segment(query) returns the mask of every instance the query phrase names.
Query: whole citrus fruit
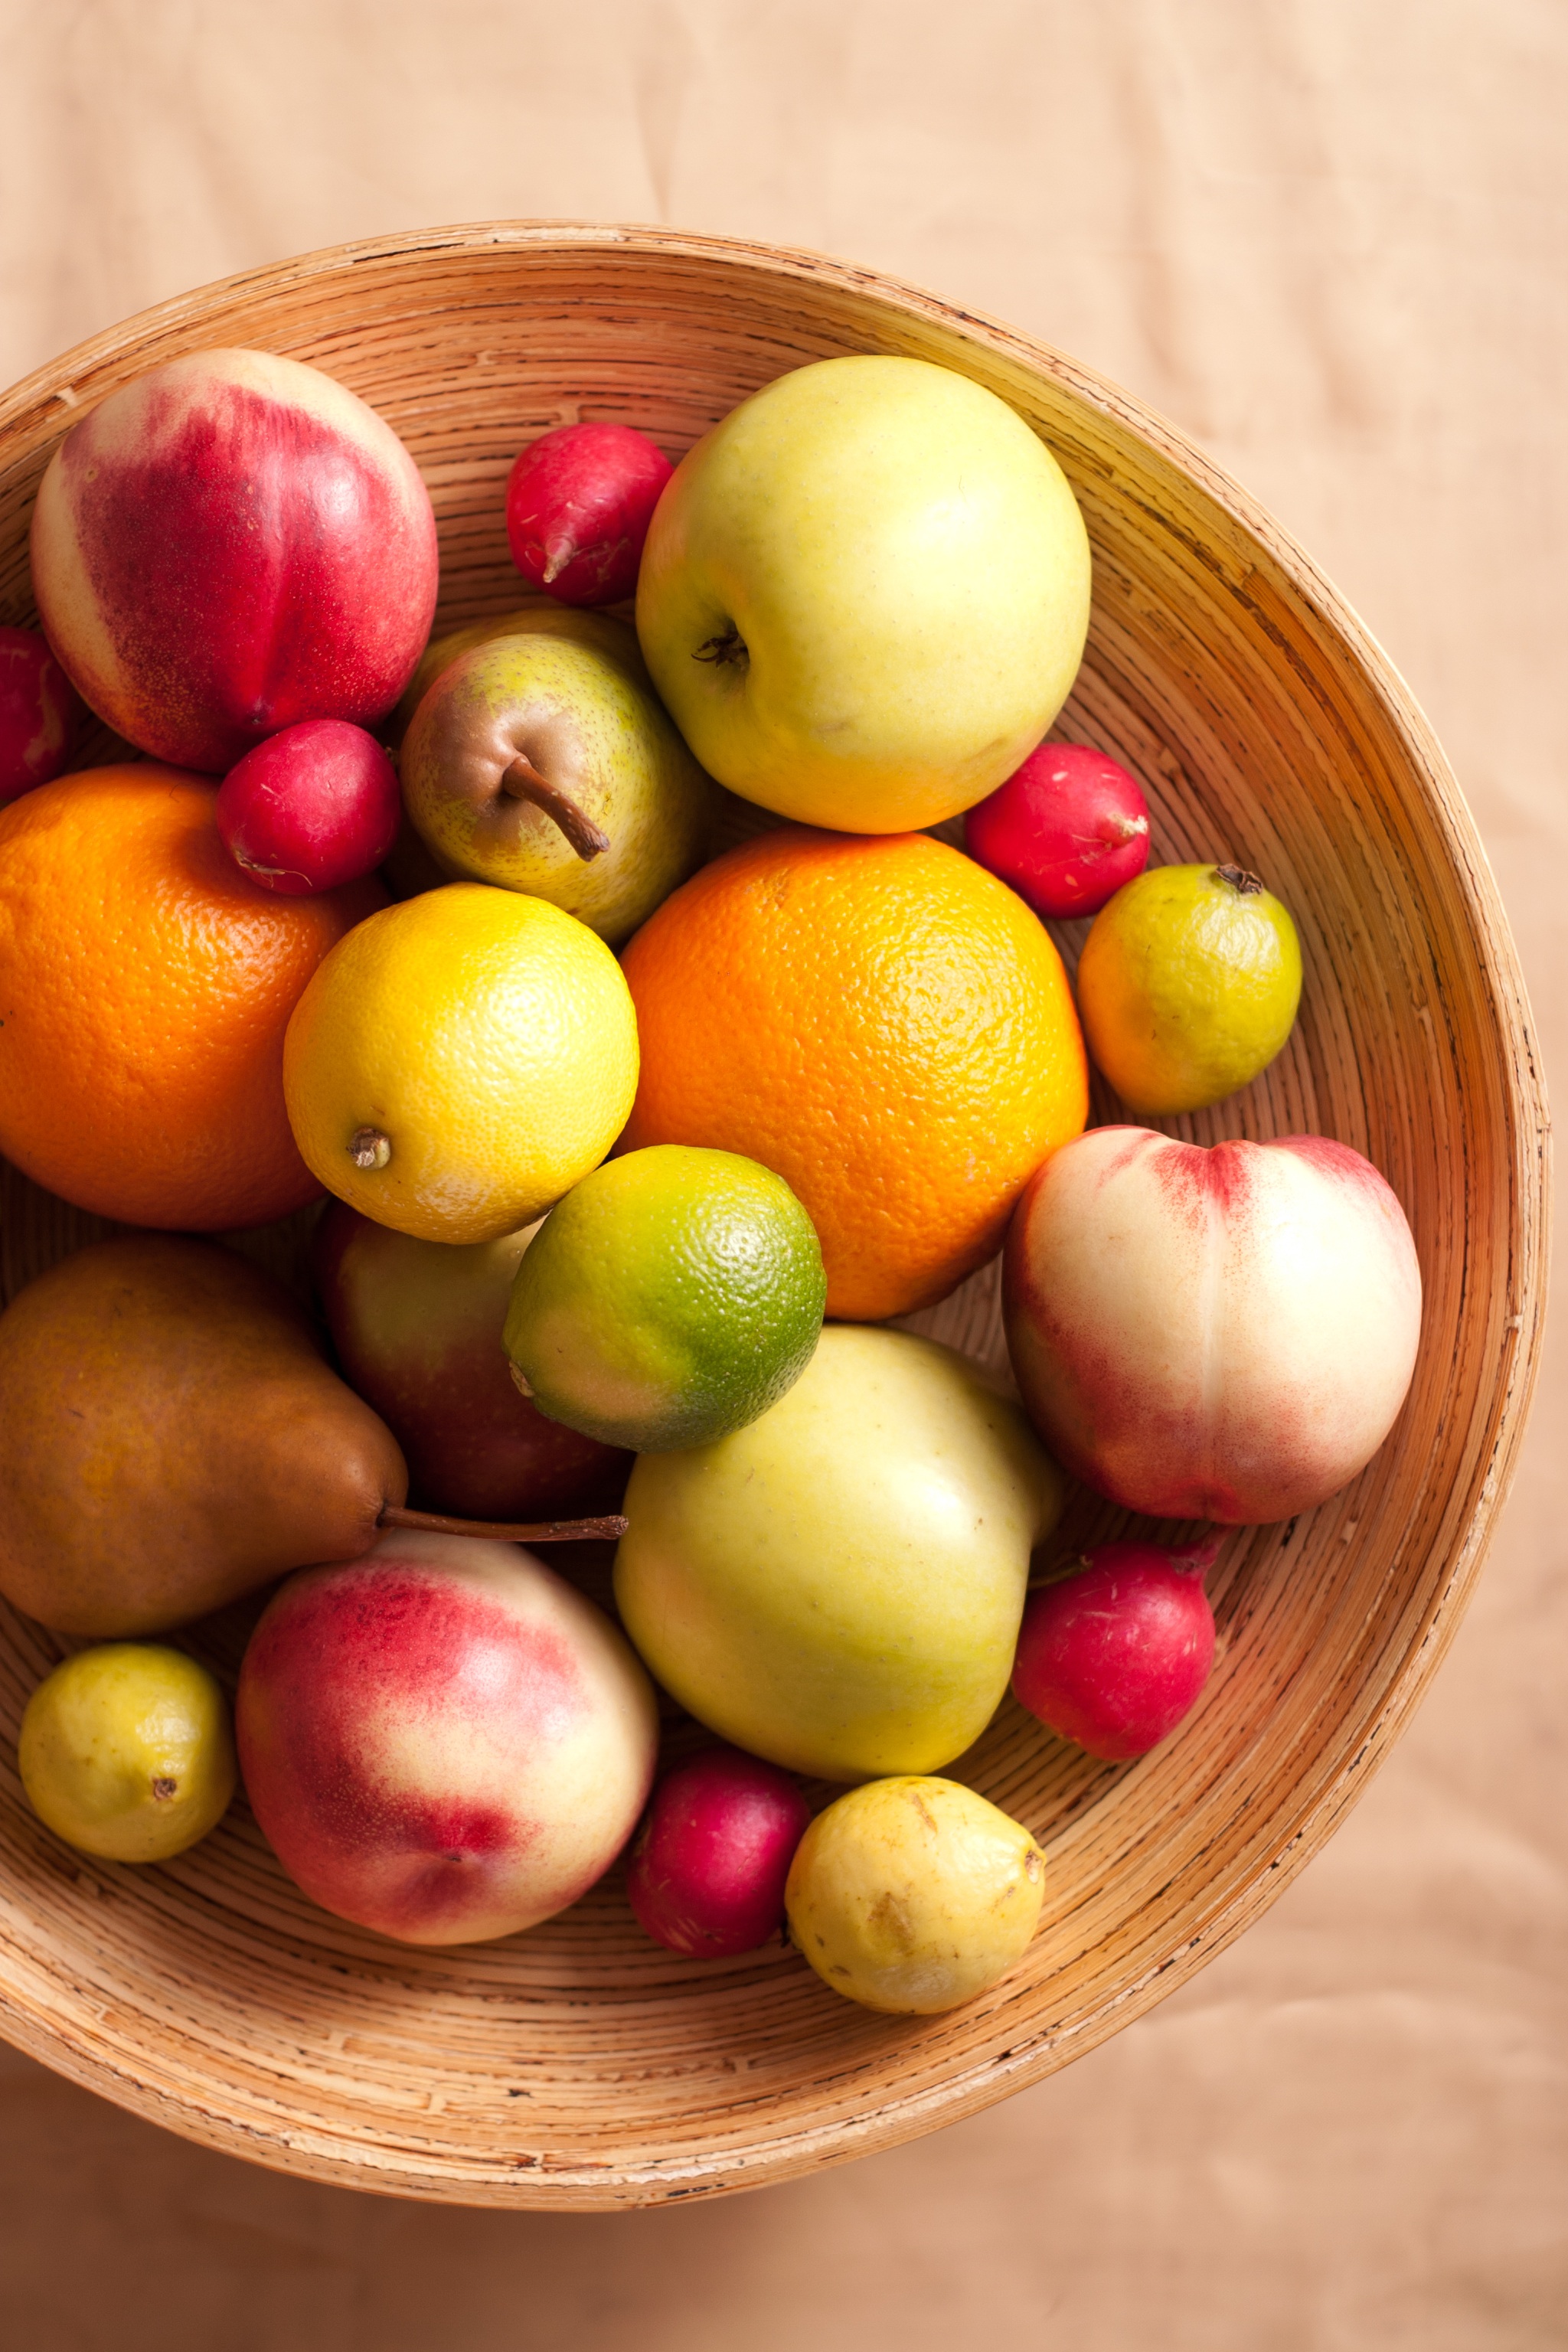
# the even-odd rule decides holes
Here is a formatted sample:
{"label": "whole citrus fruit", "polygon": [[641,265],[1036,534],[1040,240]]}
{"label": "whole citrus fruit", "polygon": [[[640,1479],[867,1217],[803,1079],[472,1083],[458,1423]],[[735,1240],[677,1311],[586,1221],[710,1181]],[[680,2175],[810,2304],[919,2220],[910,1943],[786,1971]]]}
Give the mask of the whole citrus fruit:
{"label": "whole citrus fruit", "polygon": [[625,1144],[687,1143],[742,1153],[781,1174],[805,1207],[823,1244],[830,1317],[879,1321],[937,1300],[998,1249],[1013,1203],[1035,1169],[1085,1125],[1088,1083],[1082,1042],[1062,965],[1042,924],[1010,889],[958,852],[919,834],[872,838],[788,827],[745,844],[704,868],[663,904],[625,950],[624,968],[637,1010],[644,1068]]}
{"label": "whole citrus fruit", "polygon": [[79,1850],[135,1864],[167,1859],[195,1843],[216,1825],[233,1798],[237,1774],[227,1706],[216,1678],[193,1658],[163,1644],[121,1643],[89,1648],[62,1662],[34,1691],[22,1716],[18,1759],[23,1784],[35,1811],[48,1826]]}
{"label": "whole citrus fruit", "polygon": [[514,1370],[545,1414],[610,1444],[647,1454],[706,1444],[755,1420],[782,1396],[808,1364],[821,1331],[826,1286],[820,1245],[810,1220],[784,1181],[757,1162],[727,1152],[660,1145],[617,1159],[590,1173],[553,1210],[518,1266],[503,1336]]}
{"label": "whole citrus fruit", "polygon": [[604,1160],[624,1122],[637,1084],[637,1028],[628,992],[612,951],[584,923],[544,900],[478,883],[455,883],[385,908],[353,932],[321,965],[288,1025],[284,1075],[289,1110],[303,1157],[323,1184],[365,1216],[420,1239],[463,1244],[489,1241],[529,1223]]}
{"label": "whole citrus fruit", "polygon": [[0,1150],[35,1181],[86,1210],[142,1226],[214,1232],[264,1223],[300,1208],[321,1191],[293,1143],[284,1103],[281,1055],[289,1016],[323,955],[386,895],[372,878],[309,898],[282,898],[247,880],[224,846],[216,823],[216,784],[149,761],[88,771],[43,785],[0,813]]}
{"label": "whole citrus fruit", "polygon": [[1284,1045],[1296,1018],[1301,986],[1300,948],[1290,915],[1256,877],[1237,866],[1192,864],[1150,869],[1121,888],[1098,915],[1083,949],[1078,973],[1079,1003],[1091,1056],[1128,1108],[1145,1115],[1177,1115],[1215,1104],[1258,1076]]}

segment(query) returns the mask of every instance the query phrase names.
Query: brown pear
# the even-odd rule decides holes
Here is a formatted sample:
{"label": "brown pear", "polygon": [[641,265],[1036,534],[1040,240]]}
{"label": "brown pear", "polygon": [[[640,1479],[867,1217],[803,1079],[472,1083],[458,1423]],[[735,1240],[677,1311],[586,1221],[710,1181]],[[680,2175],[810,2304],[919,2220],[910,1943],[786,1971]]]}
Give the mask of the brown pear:
{"label": "brown pear", "polygon": [[274,1281],[216,1244],[150,1234],[90,1244],[33,1281],[0,1316],[0,1594],[58,1633],[100,1639],[153,1634],[210,1612],[301,1565],[351,1560],[371,1548],[383,1507],[403,1504],[408,1476],[392,1433],[325,1363],[306,1316]]}

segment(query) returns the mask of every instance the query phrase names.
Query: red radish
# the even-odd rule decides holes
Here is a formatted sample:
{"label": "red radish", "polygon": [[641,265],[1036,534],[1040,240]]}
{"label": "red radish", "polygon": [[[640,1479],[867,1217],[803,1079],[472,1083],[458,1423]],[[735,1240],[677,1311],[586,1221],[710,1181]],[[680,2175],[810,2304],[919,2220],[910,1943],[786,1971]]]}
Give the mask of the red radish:
{"label": "red radish", "polygon": [[251,880],[283,895],[304,895],[330,889],[371,873],[391,851],[401,818],[398,778],[386,751],[365,730],[346,721],[310,719],[283,730],[247,752],[229,772],[217,793],[216,820],[225,845]]}
{"label": "red radish", "polygon": [[82,706],[40,632],[0,626],[0,806],[54,778],[63,771],[74,747]]}
{"label": "red radish", "polygon": [[514,562],[531,584],[573,606],[609,604],[630,596],[635,590],[642,550],[655,506],[674,468],[654,443],[629,426],[607,423],[583,423],[547,433],[519,454],[509,478],[506,511],[508,536]]}
{"label": "red radish", "polygon": [[392,709],[411,678],[428,637],[437,591],[438,551],[433,506],[411,455],[384,420],[334,378],[298,362],[248,349],[190,352],[112,392],[68,432],[40,482],[31,529],[31,572],[42,624],[58,659],[90,707],[142,752],[174,765],[220,776],[258,741],[302,719],[331,717],[372,725]]}
{"label": "red radish", "polygon": [[1095,914],[1125,884],[1142,872],[1150,853],[1148,804],[1133,777],[1113,759],[1087,746],[1047,741],[1039,747],[998,789],[966,814],[965,845],[971,856],[1018,892],[1037,914],[1057,920]]}
{"label": "red radish", "polygon": [[658,1784],[629,1858],[627,1890],[633,1911],[648,1934],[669,1948],[689,1957],[724,1958],[753,1950],[777,1933],[784,1920],[785,1883],[791,1861],[810,1820],[810,1808],[789,1775],[731,1747],[711,1748],[670,1771]]}
{"label": "red radish", "polygon": [[1202,1575],[1216,1556],[1219,1539],[1213,1538],[1189,1550],[1173,1551],[1136,1539],[1103,1543],[1086,1555],[1080,1569],[1033,1594],[1025,1612],[1011,1684],[1016,1698],[1051,1729],[1102,1760],[1121,1761],[1144,1754],[1170,1733],[1196,1703],[1211,1671],[1215,1643],[1215,1625]]}

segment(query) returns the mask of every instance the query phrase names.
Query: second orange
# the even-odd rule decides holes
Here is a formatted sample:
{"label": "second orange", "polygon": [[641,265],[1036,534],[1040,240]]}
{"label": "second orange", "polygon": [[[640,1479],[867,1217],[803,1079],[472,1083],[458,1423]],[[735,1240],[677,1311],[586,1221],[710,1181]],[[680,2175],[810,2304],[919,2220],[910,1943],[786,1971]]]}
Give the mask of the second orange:
{"label": "second orange", "polygon": [[722,856],[673,894],[635,937],[623,958],[642,1044],[642,1076],[623,1149],[671,1141],[742,1152],[781,1174],[810,1212],[823,1244],[830,1317],[871,1322],[936,1302],[996,1251],[1021,1187],[1051,1152],[1084,1129],[1088,1100],[1084,1049],[1066,976],[1050,938],[1023,900],[967,857],[921,834],[867,838],[786,826]]}

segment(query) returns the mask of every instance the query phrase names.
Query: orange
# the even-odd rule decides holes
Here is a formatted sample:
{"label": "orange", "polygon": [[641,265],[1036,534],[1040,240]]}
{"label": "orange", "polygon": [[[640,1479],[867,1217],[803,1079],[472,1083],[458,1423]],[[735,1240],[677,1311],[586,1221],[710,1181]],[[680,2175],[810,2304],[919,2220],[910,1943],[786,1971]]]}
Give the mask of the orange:
{"label": "orange", "polygon": [[724,855],[676,891],[635,936],[623,959],[639,1024],[643,1069],[623,1149],[672,1142],[740,1152],[781,1174],[810,1213],[823,1245],[830,1317],[877,1321],[936,1301],[998,1249],[1012,1205],[1036,1167],[1084,1127],[1088,1106],[1085,1053],[1063,965],[1040,921],[1009,888],[959,852],[921,835],[868,838],[789,826]]}
{"label": "orange", "polygon": [[312,897],[279,897],[247,880],[225,849],[215,823],[216,785],[164,765],[140,762],[64,776],[0,811],[0,1150],[34,1181],[83,1209],[141,1226],[218,1231],[267,1222],[301,1206],[321,1191],[295,1147],[284,1107],[283,1038],[292,1009],[324,955],[354,923],[386,900],[371,879]]}

